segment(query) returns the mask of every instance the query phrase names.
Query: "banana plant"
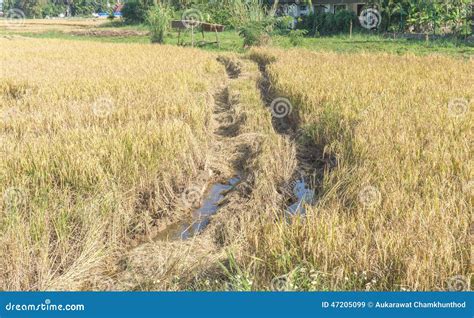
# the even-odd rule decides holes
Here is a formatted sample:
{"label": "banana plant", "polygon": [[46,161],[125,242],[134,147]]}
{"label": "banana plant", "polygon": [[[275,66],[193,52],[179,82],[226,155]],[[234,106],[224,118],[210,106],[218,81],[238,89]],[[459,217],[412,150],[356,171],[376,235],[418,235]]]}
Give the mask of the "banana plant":
{"label": "banana plant", "polygon": [[468,21],[472,13],[470,9],[471,4],[471,0],[454,0],[448,7],[447,22],[451,24],[452,32],[459,36],[460,31],[465,27],[468,33],[469,23]]}

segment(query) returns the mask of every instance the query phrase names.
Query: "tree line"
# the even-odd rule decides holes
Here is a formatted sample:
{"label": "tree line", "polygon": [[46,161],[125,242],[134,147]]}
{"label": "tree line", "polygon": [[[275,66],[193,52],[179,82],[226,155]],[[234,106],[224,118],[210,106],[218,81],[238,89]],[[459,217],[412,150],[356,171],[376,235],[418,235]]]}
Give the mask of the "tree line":
{"label": "tree line", "polygon": [[[378,8],[382,18],[378,29],[382,31],[437,33],[471,34],[473,23],[473,0],[367,0],[367,7]],[[122,0],[126,6],[133,7],[138,17],[134,23],[141,23],[146,22],[146,12],[152,7],[165,4],[177,11],[192,7],[201,10],[206,19],[216,23],[231,25],[233,18],[230,13],[237,6],[258,4],[269,9],[273,6],[280,4],[278,0],[181,0]],[[4,0],[3,11],[15,8],[22,10],[26,16],[39,18],[47,16],[56,16],[62,13],[68,16],[88,16],[96,12],[110,12],[118,0]],[[315,26],[322,26],[332,23],[332,28],[337,32],[344,31],[351,20],[357,21],[357,17],[348,13],[340,14],[336,22],[335,17],[313,11],[309,16],[300,18],[299,27],[315,33]],[[313,0],[300,0],[299,4],[306,4],[313,8]],[[331,30],[331,26],[326,29]]]}

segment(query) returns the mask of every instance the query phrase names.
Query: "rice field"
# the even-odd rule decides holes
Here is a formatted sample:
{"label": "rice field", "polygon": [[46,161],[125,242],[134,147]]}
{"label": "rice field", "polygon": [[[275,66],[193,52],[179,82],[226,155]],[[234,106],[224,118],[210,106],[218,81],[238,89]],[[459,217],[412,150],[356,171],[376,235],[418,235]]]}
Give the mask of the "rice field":
{"label": "rice field", "polygon": [[362,54],[353,55],[292,50],[288,51],[258,50],[251,53],[252,59],[267,64],[267,70],[275,95],[291,100],[290,116],[303,132],[301,137],[323,148],[326,155],[337,159],[337,166],[325,175],[318,203],[309,210],[306,222],[298,226],[274,225],[266,228],[262,238],[251,249],[251,256],[263,260],[264,268],[280,274],[292,273],[302,285],[295,288],[342,290],[444,290],[451,277],[460,276],[469,277],[471,254],[470,231],[472,207],[472,123],[472,103],[474,95],[472,80],[473,61],[436,56],[418,57],[412,55]]}
{"label": "rice field", "polygon": [[[196,49],[135,44],[17,38],[0,38],[0,149],[2,157],[0,171],[1,214],[0,219],[0,290],[445,290],[458,281],[470,286],[471,259],[472,167],[472,103],[474,96],[471,71],[474,65],[472,59],[434,55],[423,56],[374,53],[346,54],[295,49],[254,49],[243,55],[210,53]],[[190,215],[196,202],[186,205],[190,188],[204,195],[209,184],[238,174],[242,181],[219,202],[219,210],[203,233],[188,241],[163,241],[155,238],[173,223]],[[305,204],[305,215],[287,217],[284,213],[295,200],[292,188],[300,172],[314,176],[315,202]],[[269,102],[278,98],[287,100],[285,116],[276,115]],[[280,131],[279,119],[289,128]]]}
{"label": "rice field", "polygon": [[34,34],[39,34],[49,32],[69,32],[83,30],[95,29],[104,23],[104,21],[99,19],[28,19],[13,21],[9,21],[5,19],[0,19],[0,31],[9,34],[23,34],[27,33]]}
{"label": "rice field", "polygon": [[219,64],[206,53],[175,48],[138,45],[115,45],[47,40],[1,39],[0,122],[2,158],[0,168],[2,196],[0,266],[0,290],[17,290],[82,289],[86,281],[104,270],[114,253],[121,250],[136,237],[149,232],[153,220],[179,216],[180,211],[175,194],[203,169],[208,155],[209,131],[207,124],[212,111],[209,93],[226,74]]}

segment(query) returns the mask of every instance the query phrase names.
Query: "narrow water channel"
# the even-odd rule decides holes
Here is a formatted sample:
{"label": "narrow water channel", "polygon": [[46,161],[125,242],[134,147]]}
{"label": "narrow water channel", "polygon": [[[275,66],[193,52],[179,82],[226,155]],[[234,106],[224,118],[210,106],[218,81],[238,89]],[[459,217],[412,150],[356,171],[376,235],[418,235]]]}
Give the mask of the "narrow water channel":
{"label": "narrow water channel", "polygon": [[[298,121],[291,118],[291,113],[282,118],[278,117],[273,118],[272,123],[275,131],[279,134],[288,138],[296,145],[298,166],[299,168],[306,167],[310,167],[310,170],[319,170],[324,171],[324,167],[315,165],[316,159],[323,158],[323,147],[319,147],[314,144],[309,144],[304,147],[298,147],[297,141],[299,132]],[[314,178],[310,178],[311,174],[300,173],[291,186],[293,193],[293,203],[286,207],[285,216],[306,216],[306,211],[305,206],[316,204],[316,188],[314,185]],[[264,105],[270,110],[272,103],[278,95],[273,90],[271,81],[267,71],[268,63],[260,62],[257,61],[262,78],[259,86],[261,94],[261,98]]]}
{"label": "narrow water channel", "polygon": [[217,213],[225,196],[237,186],[242,178],[237,176],[228,180],[226,184],[218,183],[212,185],[207,192],[200,208],[194,211],[191,218],[177,222],[169,226],[157,235],[156,240],[164,241],[185,240],[189,239],[199,234],[209,225],[211,217]]}

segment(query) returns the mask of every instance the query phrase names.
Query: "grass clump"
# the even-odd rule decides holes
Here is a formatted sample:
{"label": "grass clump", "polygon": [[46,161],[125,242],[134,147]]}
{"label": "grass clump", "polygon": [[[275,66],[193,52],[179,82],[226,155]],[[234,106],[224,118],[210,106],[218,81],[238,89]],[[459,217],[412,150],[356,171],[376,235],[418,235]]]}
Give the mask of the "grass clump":
{"label": "grass clump", "polygon": [[149,27],[151,40],[152,43],[158,43],[162,44],[165,40],[165,33],[170,29],[170,25],[173,14],[173,10],[167,5],[160,4],[151,8],[147,13],[147,22]]}

